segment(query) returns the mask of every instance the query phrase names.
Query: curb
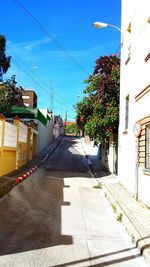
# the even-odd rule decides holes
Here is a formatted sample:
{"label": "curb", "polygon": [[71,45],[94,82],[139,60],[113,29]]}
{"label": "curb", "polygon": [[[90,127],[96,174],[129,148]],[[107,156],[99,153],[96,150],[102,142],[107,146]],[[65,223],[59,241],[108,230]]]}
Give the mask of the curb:
{"label": "curb", "polygon": [[28,171],[21,176],[20,176],[16,178],[16,182],[19,184],[20,183],[25,179],[26,179],[33,173],[37,170],[40,165],[36,165],[33,167]]}
{"label": "curb", "polygon": [[125,228],[127,232],[132,239],[132,242],[136,244],[136,246],[139,250],[141,255],[143,255],[148,265],[150,265],[150,236],[143,236],[138,229],[138,227],[133,223],[131,214],[128,214],[128,212],[124,210],[116,199],[111,191],[102,181],[102,189],[105,196],[108,200],[113,209],[116,214],[117,220],[121,222]]}
{"label": "curb", "polygon": [[48,161],[47,160],[55,150],[58,146],[60,144],[61,140],[58,141],[60,142],[58,142],[53,146],[55,147],[52,147],[51,151],[47,154],[46,155],[40,162],[40,163],[35,165],[27,171],[22,175],[16,178],[16,180],[17,184],[21,183],[24,179],[26,179],[32,174],[44,163],[46,162],[44,161]]}
{"label": "curb", "polygon": [[105,197],[106,197],[115,213],[116,213],[116,219],[123,224],[124,227],[130,237],[131,237],[132,241],[136,246],[139,250],[141,255],[143,255],[145,259],[149,267],[150,265],[150,235],[147,230],[146,232],[142,231],[141,225],[138,225],[138,222],[136,223],[134,216],[121,202],[116,196],[115,198],[115,194],[109,185],[105,184],[106,183],[100,179],[103,177],[99,178],[95,169],[91,161],[86,152],[86,149],[84,145],[84,143],[82,140],[82,144],[85,156],[86,157],[89,168],[93,176],[97,181],[98,183],[101,182],[102,184],[102,190]]}

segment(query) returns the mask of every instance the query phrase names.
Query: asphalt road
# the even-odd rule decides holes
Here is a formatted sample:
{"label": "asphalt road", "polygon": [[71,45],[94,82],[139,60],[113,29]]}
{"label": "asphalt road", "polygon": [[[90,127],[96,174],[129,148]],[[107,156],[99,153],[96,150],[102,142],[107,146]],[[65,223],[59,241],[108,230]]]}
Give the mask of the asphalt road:
{"label": "asphalt road", "polygon": [[0,267],[48,267],[53,266],[58,267],[62,266],[87,267],[92,266],[143,267],[147,266],[136,247],[131,242],[122,225],[117,221],[113,212],[101,190],[93,187],[98,183],[91,175],[80,139],[74,138],[64,138],[59,146],[48,160],[32,175],[17,186],[7,195],[0,199]]}

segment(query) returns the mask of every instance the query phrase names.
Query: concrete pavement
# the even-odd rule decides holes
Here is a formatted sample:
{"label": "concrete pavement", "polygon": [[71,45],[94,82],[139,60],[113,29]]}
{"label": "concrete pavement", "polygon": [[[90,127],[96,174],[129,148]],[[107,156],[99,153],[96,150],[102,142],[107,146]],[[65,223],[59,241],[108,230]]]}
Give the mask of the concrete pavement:
{"label": "concrete pavement", "polygon": [[[30,250],[9,255],[1,256],[0,261],[0,267],[6,266],[23,266],[27,267],[34,266],[74,266],[117,266],[137,266],[142,267],[146,265],[137,248],[137,245],[149,263],[149,210],[139,202],[134,199],[119,183],[118,179],[111,175],[107,176],[105,172],[100,172],[100,166],[96,158],[89,145],[82,143],[82,147],[73,145],[72,149],[78,150],[79,153],[87,155],[93,162],[93,166],[98,175],[101,173],[101,178],[92,179],[86,177],[64,178],[60,184],[62,184],[63,190],[63,200],[61,208],[61,219],[59,215],[59,229],[61,226],[60,239],[56,245],[57,234],[53,241],[53,245],[48,245],[49,241],[43,246],[40,240],[32,244],[33,241],[29,243],[29,247],[23,250]],[[33,195],[32,188],[37,190],[38,196],[41,191],[41,200],[46,202],[43,203],[45,209],[47,201],[50,204],[52,200],[46,198],[45,192],[46,186],[41,183],[40,192],[36,184],[40,176],[44,176],[43,170],[39,170],[33,175],[37,177],[36,180],[26,181],[25,187],[21,184],[17,189],[20,196],[19,189],[21,187],[28,202]],[[124,224],[133,240],[134,239],[135,245],[128,239],[120,224],[116,218]],[[38,161],[47,154],[52,152],[56,147],[56,143],[50,145]],[[47,215],[42,214],[39,209],[36,212],[41,222],[46,220]],[[52,179],[50,188],[53,192],[57,182],[57,180]],[[102,185],[102,190],[98,190],[93,188],[99,181]],[[7,210],[5,223],[7,226],[7,219],[10,220],[7,207],[3,209]],[[9,194],[13,201],[13,195],[16,189]],[[25,214],[26,208],[23,204],[21,208]],[[105,197],[107,197],[111,204],[111,207],[106,201]],[[29,212],[35,217],[35,210]],[[33,196],[33,203],[36,203],[36,199]],[[42,229],[40,229],[42,240],[43,236]],[[48,220],[51,226],[50,214]],[[17,203],[15,199],[15,206],[22,202]],[[28,215],[30,223],[31,216]],[[16,177],[15,173],[11,178]],[[31,196],[28,200],[27,195]],[[60,203],[59,198],[56,202]],[[21,214],[19,219],[23,218]],[[27,227],[25,234],[28,232]],[[34,181],[35,185],[31,185]],[[46,222],[46,230],[48,225]],[[40,207],[43,205],[40,202]],[[44,191],[42,188],[44,185]],[[21,240],[20,243],[22,249]]]}
{"label": "concrete pavement", "polygon": [[16,177],[20,177],[27,172],[33,167],[36,165],[40,165],[45,156],[48,155],[48,157],[52,154],[60,143],[62,138],[63,137],[58,137],[60,138],[55,139],[43,150],[41,152],[38,156],[36,156],[29,162],[28,163],[17,170],[13,171],[13,172],[0,177],[0,198],[2,197],[9,192],[13,187],[17,185]]}
{"label": "concrete pavement", "polygon": [[37,171],[32,174],[30,178],[25,180],[17,186],[12,189],[10,193],[0,200],[0,212],[1,216],[0,225],[0,267],[58,267],[62,266],[81,267],[98,267],[107,266],[130,267],[147,267],[146,263],[136,247],[129,238],[121,224],[117,221],[113,211],[102,190],[95,188],[97,184],[97,180],[92,178],[84,155],[84,151],[79,139],[69,139],[65,138],[60,145],[52,155]]}
{"label": "concrete pavement", "polygon": [[[39,169],[30,180],[26,180],[17,187],[12,190],[9,196],[2,201],[0,210],[3,215],[4,220],[0,222],[1,231],[0,260],[0,267],[62,267],[66,266],[75,267],[100,267],[107,266],[130,267],[147,267],[146,263],[136,247],[128,238],[126,233],[119,222],[117,222],[111,208],[105,198],[102,191],[92,187],[96,184],[94,179],[82,177],[69,177],[57,180],[44,175],[44,170]],[[44,184],[41,180],[40,176],[44,176]],[[58,192],[63,188],[63,195]]]}
{"label": "concrete pavement", "polygon": [[101,172],[100,162],[96,156],[95,151],[92,156],[92,148],[90,144],[85,143],[84,139],[82,139],[82,143],[84,148],[85,153],[90,159],[93,164],[92,164],[94,171],[95,176],[98,182],[101,184],[104,194],[107,198],[111,204],[112,208],[116,214],[116,218],[123,223],[128,233],[131,237],[133,241],[139,249],[142,256],[143,254],[150,267],[150,211],[144,204],[137,200],[135,200],[134,196],[123,187],[119,181],[119,177],[113,175],[109,175],[105,172]]}

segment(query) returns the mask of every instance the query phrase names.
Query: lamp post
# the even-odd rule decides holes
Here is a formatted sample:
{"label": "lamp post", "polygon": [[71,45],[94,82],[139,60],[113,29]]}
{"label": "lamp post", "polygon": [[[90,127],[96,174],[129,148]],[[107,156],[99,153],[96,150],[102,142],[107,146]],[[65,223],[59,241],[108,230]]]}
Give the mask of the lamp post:
{"label": "lamp post", "polygon": [[120,28],[112,24],[105,23],[101,22],[94,22],[94,27],[97,28],[104,28],[109,27],[109,26],[114,28],[118,30],[121,34],[121,40],[122,38],[121,43],[121,48],[123,46],[124,38],[123,33]]}

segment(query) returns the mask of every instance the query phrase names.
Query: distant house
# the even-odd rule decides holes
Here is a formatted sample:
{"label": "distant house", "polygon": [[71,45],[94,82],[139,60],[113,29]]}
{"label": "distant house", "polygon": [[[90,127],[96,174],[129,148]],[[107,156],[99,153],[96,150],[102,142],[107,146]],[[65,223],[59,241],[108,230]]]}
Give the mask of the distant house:
{"label": "distant house", "polygon": [[[21,87],[17,87],[16,84],[15,80],[14,82],[15,88],[15,104],[13,105],[20,107],[27,106],[25,107],[33,108],[37,108],[37,96],[34,90],[26,90]],[[0,90],[4,90],[3,89],[5,85],[5,83],[1,82],[0,83]]]}
{"label": "distant house", "polygon": [[60,136],[60,135],[64,135],[64,124],[63,120],[59,114],[59,116],[55,116],[54,114],[54,137],[56,138]]}
{"label": "distant house", "polygon": [[150,0],[138,1],[122,0],[122,22],[123,44],[121,56],[121,76],[120,99],[120,118],[119,131],[118,162],[118,173],[121,183],[133,194],[147,205],[150,206],[150,195],[149,191],[150,185]]}
{"label": "distant house", "polygon": [[21,92],[24,106],[32,108],[37,108],[37,96],[34,90],[24,90],[24,89],[19,92]]}

